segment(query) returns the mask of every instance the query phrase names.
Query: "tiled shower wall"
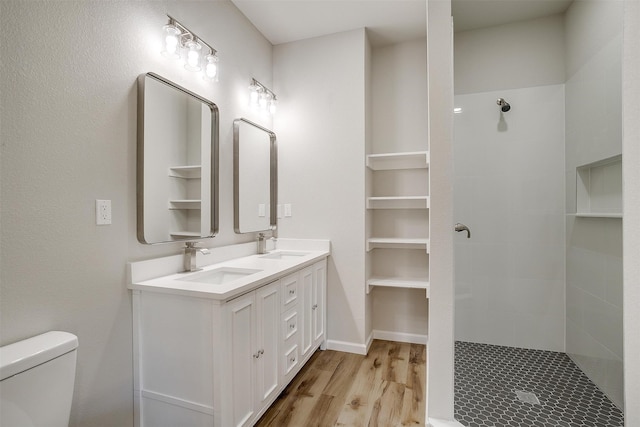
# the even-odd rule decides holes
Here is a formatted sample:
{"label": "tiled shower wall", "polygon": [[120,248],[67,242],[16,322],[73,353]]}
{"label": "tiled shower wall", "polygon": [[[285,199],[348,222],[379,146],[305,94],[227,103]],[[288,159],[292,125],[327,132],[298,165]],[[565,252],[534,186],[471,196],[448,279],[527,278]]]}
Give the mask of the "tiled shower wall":
{"label": "tiled shower wall", "polygon": [[[455,95],[455,106],[463,109],[455,115],[454,136],[455,181],[454,218],[471,228],[472,238],[468,239],[461,233],[455,237],[456,277],[456,340],[557,351],[564,351],[565,304],[564,235],[564,84],[459,95]],[[502,114],[495,102],[501,96],[511,104],[511,111]]]}
{"label": "tiled shower wall", "polygon": [[[576,213],[576,167],[612,157],[622,152],[621,123],[622,119],[621,102],[622,22],[623,2],[598,0],[583,2],[574,2],[565,15],[566,85],[566,179],[567,213]],[[618,218],[577,218],[568,214],[566,222],[567,269],[567,302],[566,351],[576,363],[620,408],[623,404],[623,334],[622,319],[623,313],[622,272],[622,220]]]}

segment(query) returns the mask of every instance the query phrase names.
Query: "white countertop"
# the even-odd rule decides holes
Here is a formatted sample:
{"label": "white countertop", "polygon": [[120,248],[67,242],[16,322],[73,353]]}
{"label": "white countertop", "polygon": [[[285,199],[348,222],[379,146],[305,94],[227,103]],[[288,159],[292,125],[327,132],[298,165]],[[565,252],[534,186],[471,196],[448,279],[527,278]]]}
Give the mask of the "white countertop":
{"label": "white countertop", "polygon": [[[208,265],[196,272],[186,272],[171,274],[147,280],[132,280],[127,287],[132,290],[168,293],[226,301],[241,295],[295,271],[299,270],[329,256],[330,250],[308,250],[295,248],[295,251],[306,253],[304,255],[281,259],[266,258],[263,256],[280,252],[292,252],[287,249],[280,249],[272,251],[264,255],[255,254]],[[192,276],[224,267],[238,269],[252,269],[261,271],[221,284],[210,284],[184,280]]]}

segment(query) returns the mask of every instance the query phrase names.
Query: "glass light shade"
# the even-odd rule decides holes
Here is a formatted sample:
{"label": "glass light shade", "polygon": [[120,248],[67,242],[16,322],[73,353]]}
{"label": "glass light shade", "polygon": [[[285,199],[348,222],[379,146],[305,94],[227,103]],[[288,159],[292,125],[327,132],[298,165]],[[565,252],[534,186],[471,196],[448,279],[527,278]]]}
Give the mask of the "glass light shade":
{"label": "glass light shade", "polygon": [[266,112],[268,107],[270,96],[267,92],[263,91],[260,95],[259,102],[260,109]]}
{"label": "glass light shade", "polygon": [[181,33],[179,29],[175,26],[171,24],[163,26],[163,35],[164,39],[163,48],[161,52],[163,56],[170,58],[177,59],[180,57],[179,46],[179,38]]}
{"label": "glass light shade", "polygon": [[277,109],[277,101],[274,97],[269,103],[269,113],[271,114],[275,114]]}
{"label": "glass light shade", "polygon": [[191,40],[185,43],[186,55],[185,69],[196,72],[202,70],[200,62],[201,60],[200,52],[202,48],[200,44],[193,40]]}
{"label": "glass light shade", "polygon": [[250,106],[252,107],[256,107],[258,106],[259,96],[259,88],[256,84],[252,84],[249,86],[250,96]]}
{"label": "glass light shade", "polygon": [[204,75],[203,77],[205,80],[218,81],[218,64],[219,58],[214,54],[207,54],[204,59],[205,66],[204,67]]}

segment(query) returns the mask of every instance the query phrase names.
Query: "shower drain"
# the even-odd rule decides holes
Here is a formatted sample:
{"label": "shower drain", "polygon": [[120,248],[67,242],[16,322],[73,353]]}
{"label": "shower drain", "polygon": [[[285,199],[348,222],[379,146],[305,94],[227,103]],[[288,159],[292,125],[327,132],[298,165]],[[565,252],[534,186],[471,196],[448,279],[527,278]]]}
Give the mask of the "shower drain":
{"label": "shower drain", "polygon": [[515,390],[516,395],[519,400],[523,402],[537,405],[541,405],[539,400],[535,394],[530,392],[522,391]]}

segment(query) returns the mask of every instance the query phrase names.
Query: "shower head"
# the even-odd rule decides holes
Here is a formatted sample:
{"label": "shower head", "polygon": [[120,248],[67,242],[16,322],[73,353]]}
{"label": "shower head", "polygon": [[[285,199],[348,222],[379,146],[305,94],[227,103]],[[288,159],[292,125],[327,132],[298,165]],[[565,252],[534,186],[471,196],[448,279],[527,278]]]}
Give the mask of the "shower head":
{"label": "shower head", "polygon": [[501,111],[504,112],[508,112],[511,108],[510,104],[506,102],[503,98],[498,98],[497,103],[497,105],[501,107]]}

